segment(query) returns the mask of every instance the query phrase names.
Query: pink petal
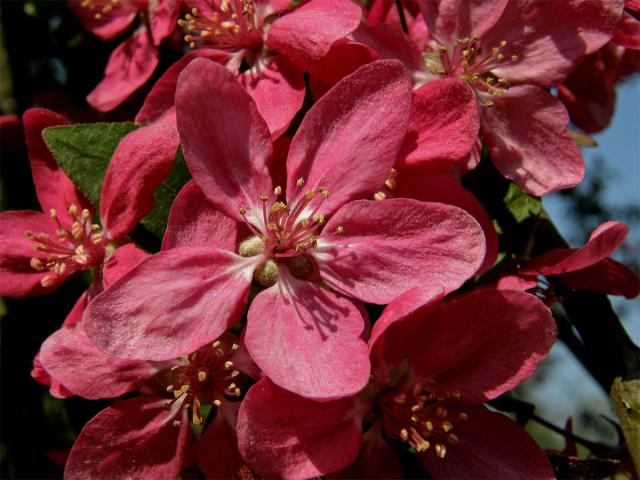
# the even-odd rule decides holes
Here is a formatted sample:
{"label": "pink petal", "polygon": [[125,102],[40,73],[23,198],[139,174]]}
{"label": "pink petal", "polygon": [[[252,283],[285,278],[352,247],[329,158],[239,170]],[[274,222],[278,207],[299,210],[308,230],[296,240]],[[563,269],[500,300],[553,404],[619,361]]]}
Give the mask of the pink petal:
{"label": "pink petal", "polygon": [[196,59],[187,66],[180,77],[176,91],[177,119],[186,162],[195,181],[209,200],[224,214],[239,221],[244,221],[239,208],[245,208],[248,218],[257,224],[262,221],[262,206],[260,195],[272,193],[272,185],[268,170],[272,154],[271,135],[254,102],[225,67],[204,59]]}
{"label": "pink petal", "polygon": [[506,275],[499,278],[495,286],[498,290],[515,290],[524,292],[531,289],[536,288],[538,284],[535,276]]}
{"label": "pink petal", "polygon": [[624,265],[611,259],[607,258],[589,267],[577,271],[559,275],[558,279],[563,284],[575,290],[585,290],[594,291],[611,295],[622,295],[629,299],[634,298],[640,294],[640,279],[636,273]]}
{"label": "pink petal", "polygon": [[[56,238],[55,225],[48,215],[33,211],[8,211],[0,213],[0,296],[14,297],[16,298],[47,293],[56,288],[60,282],[56,282],[52,287],[46,288],[42,287],[40,283],[44,276],[51,273],[47,270],[40,272],[31,267],[30,262],[33,257],[46,259],[46,256],[34,251],[35,242],[25,237],[25,231],[35,234],[46,233],[52,238]],[[74,272],[69,272],[61,276],[62,281]]]}
{"label": "pink petal", "polygon": [[[377,372],[386,371],[407,358],[410,372],[434,393],[443,395],[457,391],[465,402],[480,403],[496,397],[519,384],[531,375],[548,353],[556,338],[556,327],[548,308],[535,296],[520,292],[482,289],[458,298],[433,311],[433,301],[407,314],[406,307],[391,309],[389,313],[383,312],[385,330],[378,334],[375,327],[372,338],[372,358]],[[413,300],[402,297],[396,301],[404,303]]]}
{"label": "pink petal", "polygon": [[177,0],[158,0],[154,2],[149,2],[149,14],[150,24],[154,45],[159,46],[163,39],[167,37],[175,30],[180,10],[181,1]]}
{"label": "pink petal", "polygon": [[164,181],[171,171],[179,142],[178,133],[173,125],[148,125],[127,134],[120,142],[114,153],[106,173],[101,193],[100,214],[103,226],[111,240],[119,240],[133,229],[139,221],[153,210],[155,189]]}
{"label": "pink petal", "polygon": [[323,58],[315,64],[311,70],[309,80],[311,89],[314,99],[318,99],[323,95],[342,79],[364,65],[380,59],[379,55],[367,46],[359,43],[351,42],[337,42]]}
{"label": "pink petal", "polygon": [[504,415],[492,412],[481,406],[456,405],[450,403],[446,408],[454,412],[461,411],[467,413],[469,421],[456,421],[454,431],[460,441],[453,445],[446,443],[446,457],[441,459],[436,456],[433,449],[419,455],[422,463],[433,478],[485,479],[507,478],[512,479],[555,479],[554,472],[544,453],[531,437],[513,421]]}
{"label": "pink petal", "polygon": [[426,175],[419,165],[413,168],[400,170],[396,179],[396,189],[392,192],[397,197],[412,198],[426,202],[437,202],[456,206],[463,209],[477,220],[483,230],[486,241],[486,254],[478,273],[483,273],[492,267],[497,257],[499,249],[498,237],[491,219],[480,202],[475,197],[472,193],[465,189],[453,175]]}
{"label": "pink petal", "polygon": [[466,159],[475,144],[480,124],[475,95],[466,82],[452,77],[427,83],[414,92],[411,116],[406,137],[399,155],[398,162],[399,166],[427,164],[433,162],[454,165]]}
{"label": "pink petal", "polygon": [[312,0],[293,11],[277,19],[268,30],[267,45],[271,48],[294,62],[300,69],[308,71],[313,63],[321,59],[329,50],[333,43],[345,37],[356,29],[360,22],[362,11],[357,5],[349,0]]}
{"label": "pink petal", "polygon": [[189,353],[214,340],[241,318],[252,277],[254,259],[245,259],[228,252],[209,248],[181,247],[158,253],[140,263],[92,301],[85,314],[85,328],[91,340],[102,350],[120,358],[148,360],[167,360]]}
{"label": "pink petal", "polygon": [[[457,207],[435,203],[429,203],[406,199],[390,199],[382,201],[359,200],[347,204],[334,215],[325,227],[313,255],[318,264],[321,277],[336,289],[369,303],[386,304],[408,290],[426,284],[449,291],[455,290],[478,270],[485,256],[485,239],[480,227],[473,217]],[[334,233],[339,226],[344,228],[343,234]]]}
{"label": "pink petal", "polygon": [[142,250],[132,243],[129,243],[117,248],[115,252],[105,261],[103,268],[103,283],[105,289],[114,283],[137,265],[151,255]]}
{"label": "pink petal", "polygon": [[259,294],[253,301],[249,310],[245,341],[247,350],[266,376],[279,386],[303,396],[321,399],[335,398],[355,394],[365,386],[369,377],[370,367],[366,344],[360,338],[364,324],[360,311],[348,300],[311,282],[297,280],[283,267],[277,284]]}
{"label": "pink petal", "polygon": [[122,43],[112,52],[105,70],[105,77],[87,97],[87,102],[94,108],[103,112],[111,111],[121,104],[150,78],[158,63],[158,51],[151,41],[149,31],[143,25],[130,37]]}
{"label": "pink petal", "polygon": [[278,387],[265,378],[261,380],[249,390],[240,408],[237,428],[239,450],[252,469],[260,476],[284,478],[311,478],[330,473],[346,466],[356,459],[360,450],[362,413],[355,396],[331,401],[317,402],[298,396]]}
{"label": "pink petal", "polygon": [[533,86],[511,87],[503,97],[493,97],[494,106],[481,108],[482,132],[485,142],[490,149],[492,160],[503,175],[512,180],[526,192],[538,196],[577,185],[584,177],[584,163],[578,148],[566,130],[569,119],[566,111],[560,101],[548,92]]}
{"label": "pink petal", "polygon": [[383,24],[377,24],[371,25],[363,24],[352,35],[355,41],[366,45],[379,55],[382,59],[397,59],[401,61],[407,69],[415,82],[419,78],[423,78],[426,73],[424,61],[421,52],[409,37],[401,31],[389,25]]}
{"label": "pink petal", "polygon": [[175,124],[175,94],[176,86],[179,76],[183,70],[193,59],[201,57],[208,58],[219,63],[224,64],[228,59],[229,53],[218,50],[207,48],[190,51],[178,61],[171,66],[156,82],[147,96],[143,105],[135,118],[135,122],[139,124],[154,123],[164,123]]}
{"label": "pink petal", "polygon": [[112,5],[112,10],[107,14],[101,14],[101,18],[96,18],[97,10],[81,6],[84,0],[70,0],[68,3],[69,8],[77,15],[84,27],[99,37],[104,40],[109,40],[114,38],[125,31],[132,23],[137,13],[137,9],[135,5],[128,2],[121,2],[116,5]]}
{"label": "pink petal", "polygon": [[555,249],[537,257],[527,263],[520,269],[520,273],[532,275],[554,275],[576,271],[593,265],[608,257],[622,244],[628,233],[628,227],[620,222],[610,221],[602,224],[593,231],[586,245],[578,249]]}
{"label": "pink petal", "polygon": [[156,371],[148,362],[118,359],[104,353],[91,343],[85,332],[82,324],[75,327],[64,327],[52,334],[42,345],[39,356],[42,366],[53,378],[74,394],[90,399],[110,398],[117,397],[127,392],[135,390],[151,378]]}
{"label": "pink petal", "polygon": [[520,58],[517,62],[506,62],[492,70],[497,76],[506,78],[512,85],[534,84],[544,88],[560,82],[567,76],[582,56],[595,52],[609,41],[618,28],[623,6],[623,0],[600,2],[588,0],[569,0],[561,2],[549,2],[542,0],[531,0],[520,2],[511,2],[498,22],[487,33],[482,40],[483,45],[489,48],[496,46],[502,41],[506,41],[505,54],[509,56],[516,55]]}
{"label": "pink petal", "polygon": [[178,478],[181,472],[187,449],[190,443],[191,434],[188,421],[182,421],[178,427],[174,425],[168,407],[170,400],[142,396],[119,402],[103,410],[87,423],[78,437],[72,449],[65,468],[65,478],[82,479],[105,478]]}
{"label": "pink petal", "polygon": [[276,56],[257,76],[249,72],[241,73],[238,78],[255,102],[259,112],[266,122],[273,137],[277,138],[288,128],[295,115],[302,106],[305,94],[305,85],[303,73],[294,67],[284,57]]}
{"label": "pink petal", "polygon": [[[451,48],[455,47],[455,41],[475,34],[482,38],[494,26],[507,6],[509,0],[421,0],[421,10],[429,32],[439,43]],[[508,8],[514,8],[511,4]]]}
{"label": "pink petal", "polygon": [[222,479],[227,478],[235,478],[239,476],[239,472],[244,463],[238,451],[236,431],[235,429],[238,412],[241,402],[230,402],[226,401],[217,410],[216,415],[213,421],[206,429],[197,444],[197,462],[199,467],[204,473],[206,478]]}
{"label": "pink petal", "polygon": [[48,214],[50,209],[55,209],[64,225],[69,227],[72,222],[66,215],[70,205],[74,202],[79,209],[92,207],[60,167],[51,153],[42,136],[42,131],[48,127],[69,124],[64,118],[52,111],[40,108],[33,108],[26,111],[23,116],[23,121],[32,174],[39,202],[44,212]]}
{"label": "pink petal", "polygon": [[167,230],[164,236],[162,246],[163,250],[184,246],[211,247],[236,252],[241,241],[251,236],[251,232],[245,225],[238,222],[221,213],[209,202],[195,183],[191,180],[176,196],[169,215]]}
{"label": "pink petal", "polygon": [[[398,61],[384,60],[365,65],[341,81],[312,107],[303,120],[291,144],[287,164],[287,198],[292,205],[294,198],[300,199],[308,191],[323,187],[329,191],[329,197],[323,202],[321,212],[328,216],[349,200],[368,197],[374,194],[384,182],[393,164],[404,136],[411,106],[410,82],[405,69]],[[305,182],[304,188],[297,187],[296,183],[302,177]]]}

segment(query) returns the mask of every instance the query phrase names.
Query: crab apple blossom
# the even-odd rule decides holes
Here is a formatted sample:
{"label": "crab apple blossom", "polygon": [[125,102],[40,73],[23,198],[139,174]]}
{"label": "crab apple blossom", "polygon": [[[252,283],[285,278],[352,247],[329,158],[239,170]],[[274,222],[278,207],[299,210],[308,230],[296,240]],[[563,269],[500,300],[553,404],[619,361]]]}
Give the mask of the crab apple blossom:
{"label": "crab apple blossom", "polygon": [[576,290],[585,290],[599,292],[611,295],[621,295],[630,299],[640,295],[640,277],[629,268],[609,257],[623,242],[630,230],[622,222],[610,221],[602,224],[593,231],[585,245],[576,249],[567,248],[551,250],[522,263],[514,274],[506,274],[498,281],[497,288],[527,290],[536,289],[538,285],[537,277],[542,275],[548,278],[552,284],[545,289],[544,295],[550,295],[550,301],[554,301],[553,285],[561,285]]}
{"label": "crab apple blossom", "polygon": [[274,137],[284,132],[303,103],[305,92],[303,73],[328,52],[332,44],[347,36],[359,25],[362,14],[361,8],[349,0],[312,0],[301,4],[291,11],[286,11],[291,2],[278,0],[189,0],[187,4],[191,10],[180,22],[186,33],[185,39],[193,48],[214,50],[218,52],[220,62],[233,72],[255,101],[261,115],[266,121]]}
{"label": "crab apple blossom", "polygon": [[[235,441],[234,429],[238,405],[230,400],[240,397],[241,372],[234,368],[235,354],[241,349],[235,335],[225,333],[212,343],[180,359],[154,364],[139,362],[137,367],[128,369],[129,375],[138,374],[138,382],[146,382],[146,391],[138,397],[120,401],[99,413],[86,424],[72,448],[65,470],[65,478],[94,478],[98,477],[121,478],[140,477],[177,478],[188,459],[192,445],[191,425],[201,426],[204,420],[200,408],[205,405],[214,406],[215,419],[207,427],[191,454],[202,458],[203,468],[210,473],[222,473],[233,474],[240,465],[237,449],[232,448]],[[99,373],[85,370],[84,379],[73,378],[79,373],[77,367],[70,372],[58,365],[57,371],[67,384],[79,385],[82,393],[94,394],[103,386],[103,396],[116,396],[135,387],[123,375],[125,369],[122,361],[98,353],[96,357],[104,362],[99,367],[97,360],[90,361],[86,353],[73,345],[72,339],[66,334],[66,348],[52,347],[68,367],[78,354],[86,357],[85,366],[95,365]],[[226,447],[226,465],[212,466],[207,462],[208,458],[202,452]],[[112,368],[115,379],[110,379],[103,373]],[[68,355],[76,349],[76,355]]]}
{"label": "crab apple blossom", "polygon": [[114,38],[126,30],[139,18],[140,25],[130,37],[124,41],[112,52],[105,70],[105,77],[87,97],[88,104],[101,111],[107,112],[117,107],[149,79],[159,62],[157,46],[175,29],[180,7],[180,0],[70,0],[69,6],[79,18],[85,27],[99,37],[106,40]]}
{"label": "crab apple blossom", "polygon": [[[386,180],[405,134],[411,99],[409,79],[399,61],[380,61],[363,67],[339,83],[309,110],[292,141],[287,155],[287,189],[273,185],[269,170],[272,154],[271,135],[254,102],[224,67],[204,59],[196,59],[182,72],[176,93],[177,121],[186,161],[195,183],[184,188],[173,205],[166,238],[192,239],[195,245],[179,244],[142,262],[94,300],[86,312],[86,331],[99,348],[123,358],[164,360],[201,346],[241,319],[252,279],[264,288],[250,305],[245,336],[246,349],[266,375],[283,387],[309,397],[334,398],[359,391],[367,382],[370,368],[362,335],[363,323],[360,307],[349,298],[383,304],[426,281],[451,292],[477,271],[485,254],[484,236],[476,220],[457,207],[397,198],[382,202],[368,200]],[[248,237],[229,246],[241,226],[249,232]],[[226,238],[219,249],[217,238]],[[221,92],[214,99],[209,92]]]}
{"label": "crab apple blossom", "polygon": [[[42,138],[43,128],[67,124],[66,120],[53,112],[43,109],[30,109],[23,117],[33,177],[39,201],[46,213],[31,211],[8,211],[0,214],[0,245],[2,249],[0,268],[2,275],[1,295],[19,297],[49,292],[74,273],[81,270],[92,269],[96,276],[91,296],[101,291],[103,270],[109,267],[109,258],[137,223],[153,209],[153,191],[170,171],[178,144],[177,134],[171,127],[151,126],[128,134],[119,144],[110,163],[101,192],[100,213],[101,225],[92,222],[94,209],[60,168]],[[135,257],[139,256],[135,250],[125,251]]]}
{"label": "crab apple blossom", "polygon": [[369,346],[373,376],[365,389],[353,396],[325,402],[306,399],[281,389],[265,378],[250,388],[240,409],[238,420],[238,441],[241,454],[256,473],[267,477],[306,478],[335,472],[356,461],[355,469],[344,471],[363,477],[402,477],[393,448],[413,448],[428,472],[435,478],[553,478],[553,472],[542,451],[517,425],[503,415],[488,411],[481,404],[512,388],[530,376],[548,352],[555,339],[555,324],[544,304],[532,295],[514,291],[483,290],[466,294],[444,304],[441,292],[414,289],[399,297],[386,308],[373,328]]}

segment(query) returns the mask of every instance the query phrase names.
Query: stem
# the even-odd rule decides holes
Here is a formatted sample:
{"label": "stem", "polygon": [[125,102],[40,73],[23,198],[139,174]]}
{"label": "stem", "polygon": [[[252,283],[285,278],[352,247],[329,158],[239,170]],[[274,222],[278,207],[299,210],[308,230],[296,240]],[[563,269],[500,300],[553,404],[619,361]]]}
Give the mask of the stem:
{"label": "stem", "polygon": [[408,27],[404,11],[401,0],[395,0],[395,2],[400,20],[403,32],[408,34]]}

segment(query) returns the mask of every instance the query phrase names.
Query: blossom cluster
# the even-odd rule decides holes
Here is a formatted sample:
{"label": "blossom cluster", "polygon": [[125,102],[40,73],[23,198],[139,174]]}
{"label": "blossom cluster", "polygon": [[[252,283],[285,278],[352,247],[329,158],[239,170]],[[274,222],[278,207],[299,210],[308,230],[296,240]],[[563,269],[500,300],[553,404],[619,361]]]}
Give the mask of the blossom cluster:
{"label": "blossom cluster", "polygon": [[[159,62],[159,49],[181,36],[185,55],[155,81],[135,119],[136,128],[122,137],[105,171],[97,205],[63,167],[46,133],[70,125],[60,114],[37,107],[27,111],[22,119],[40,211],[8,211],[0,214],[0,295],[19,298],[50,293],[76,272],[89,270],[93,280],[60,327],[44,342],[34,360],[33,378],[49,387],[52,396],[115,400],[86,424],[66,460],[65,478],[177,478],[194,467],[208,478],[284,477],[403,478],[402,455],[411,454],[433,478],[554,478],[554,472],[543,451],[514,420],[483,405],[529,379],[557,339],[550,308],[566,288],[634,297],[640,292],[638,275],[609,256],[623,243],[628,227],[614,220],[600,225],[581,249],[559,248],[535,256],[525,253],[503,262],[496,224],[482,203],[461,183],[462,176],[488,161],[524,195],[539,196],[578,185],[584,175],[584,161],[567,127],[570,121],[590,133],[606,127],[612,115],[615,81],[634,70],[640,43],[639,3],[634,0],[441,0],[403,1],[375,0],[367,6],[351,0],[75,0],[68,4],[86,28],[105,40],[132,32],[112,53],[103,78],[86,100],[103,113],[115,109],[150,80]],[[134,228],[156,208],[154,197],[182,156],[190,177],[173,199],[159,251],[147,251],[135,242]],[[604,93],[598,98],[585,88],[585,79]]]}

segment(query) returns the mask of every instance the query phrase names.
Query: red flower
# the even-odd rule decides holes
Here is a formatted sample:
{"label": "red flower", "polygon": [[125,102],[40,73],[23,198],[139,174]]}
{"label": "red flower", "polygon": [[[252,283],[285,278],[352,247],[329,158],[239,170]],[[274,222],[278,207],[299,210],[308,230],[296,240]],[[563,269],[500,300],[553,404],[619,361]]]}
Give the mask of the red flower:
{"label": "red flower", "polygon": [[[39,201],[46,213],[31,211],[8,211],[0,214],[0,273],[2,277],[0,295],[16,297],[48,293],[78,270],[92,269],[97,277],[90,295],[102,290],[102,277],[110,267],[117,267],[116,256],[110,261],[112,254],[142,217],[147,215],[153,207],[153,191],[170,171],[178,143],[178,137],[173,128],[162,126],[150,126],[130,133],[122,140],[115,152],[106,174],[101,193],[100,212],[101,225],[92,223],[94,209],[60,168],[42,138],[42,130],[47,127],[67,124],[66,120],[53,112],[42,109],[30,109],[23,118],[33,177]],[[123,251],[120,255],[140,256],[136,248]]]}
{"label": "red flower", "polygon": [[[537,288],[537,276],[543,275],[549,278],[552,283],[557,283],[576,290],[588,290],[613,295],[622,295],[628,298],[635,298],[640,292],[640,279],[637,274],[624,265],[608,257],[621,245],[628,233],[628,227],[620,222],[610,221],[604,223],[595,229],[584,246],[576,249],[566,248],[552,250],[523,263],[515,275],[506,275],[498,281],[498,288],[528,290]],[[548,288],[546,295],[552,292],[552,288]]]}
{"label": "red flower", "polygon": [[69,6],[80,19],[85,27],[104,40],[114,38],[129,28],[138,15],[141,19],[141,24],[131,36],[117,47],[111,55],[105,70],[105,77],[87,97],[87,101],[92,107],[105,112],[112,110],[123,102],[150,78],[158,63],[158,54],[157,47],[163,39],[170,35],[175,27],[179,10],[180,0],[70,0]]}
{"label": "red flower", "polygon": [[238,421],[238,441],[241,454],[256,473],[265,477],[308,478],[337,471],[356,461],[356,465],[343,473],[347,477],[402,477],[398,460],[390,446],[414,449],[423,465],[434,478],[553,478],[553,472],[543,453],[531,438],[507,417],[487,410],[481,404],[514,387],[532,374],[555,340],[555,324],[547,308],[534,296],[514,291],[480,290],[442,305],[442,296],[431,292],[412,290],[391,303],[374,326],[369,346],[373,375],[369,385],[357,395],[329,402],[316,402],[282,390],[265,378],[250,388],[241,406]]}
{"label": "red flower", "polygon": [[[477,270],[485,254],[484,237],[476,221],[457,207],[405,199],[378,202],[367,200],[383,185],[404,137],[410,105],[410,85],[404,69],[397,61],[376,62],[356,71],[319,100],[305,117],[290,146],[287,161],[286,204],[282,187],[273,187],[269,169],[272,153],[271,136],[253,101],[225,68],[204,59],[195,59],[184,71],[177,86],[177,118],[187,164],[200,191],[191,184],[180,193],[171,213],[165,242],[175,241],[174,248],[148,258],[92,302],[87,311],[87,332],[99,347],[121,357],[160,360],[176,357],[207,343],[241,319],[252,278],[267,289],[259,293],[249,308],[246,347],[260,368],[279,385],[309,397],[334,398],[359,391],[369,377],[369,363],[361,336],[364,321],[358,306],[344,296],[374,303],[386,303],[415,286],[428,282],[452,292]],[[235,243],[241,224],[254,235]],[[180,242],[190,238],[190,247]]]}

